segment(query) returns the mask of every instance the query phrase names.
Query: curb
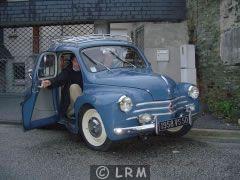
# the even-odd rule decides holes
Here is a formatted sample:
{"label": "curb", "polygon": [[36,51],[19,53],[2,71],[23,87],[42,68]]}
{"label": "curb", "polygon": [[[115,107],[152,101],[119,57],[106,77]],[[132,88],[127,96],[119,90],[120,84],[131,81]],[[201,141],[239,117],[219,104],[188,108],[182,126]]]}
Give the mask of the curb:
{"label": "curb", "polygon": [[0,119],[0,126],[1,124],[12,125],[22,125],[22,124],[21,120],[17,121],[11,121],[7,120],[9,121],[3,120]]}
{"label": "curb", "polygon": [[235,130],[217,129],[201,129],[193,128],[186,136],[190,137],[194,137],[200,139],[218,139],[233,140],[240,140],[240,130]]}
{"label": "curb", "polygon": [[216,133],[233,133],[240,134],[240,130],[234,130],[228,129],[230,130],[226,129],[204,129],[196,128],[192,128],[191,131],[194,132],[201,132]]}

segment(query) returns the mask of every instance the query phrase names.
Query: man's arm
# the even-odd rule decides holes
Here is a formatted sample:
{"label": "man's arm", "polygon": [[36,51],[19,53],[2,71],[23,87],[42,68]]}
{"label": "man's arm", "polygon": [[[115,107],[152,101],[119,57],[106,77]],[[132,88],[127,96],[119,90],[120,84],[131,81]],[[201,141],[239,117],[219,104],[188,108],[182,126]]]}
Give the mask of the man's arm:
{"label": "man's arm", "polygon": [[45,88],[50,87],[48,88],[53,88],[63,86],[68,80],[69,74],[67,70],[64,70],[54,78],[49,80],[43,80],[42,82],[42,86]]}

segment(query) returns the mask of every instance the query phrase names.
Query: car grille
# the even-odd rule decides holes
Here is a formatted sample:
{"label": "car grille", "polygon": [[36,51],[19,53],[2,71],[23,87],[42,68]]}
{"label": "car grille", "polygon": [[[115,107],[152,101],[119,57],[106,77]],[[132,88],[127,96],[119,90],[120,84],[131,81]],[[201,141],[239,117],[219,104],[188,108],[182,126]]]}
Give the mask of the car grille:
{"label": "car grille", "polygon": [[144,102],[136,104],[136,106],[132,113],[133,116],[126,119],[128,120],[135,119],[141,114],[147,113],[151,114],[155,116],[159,116],[172,115],[180,111],[185,109],[185,106],[189,104],[189,100],[188,102],[186,96],[181,96],[170,100],[158,101]]}

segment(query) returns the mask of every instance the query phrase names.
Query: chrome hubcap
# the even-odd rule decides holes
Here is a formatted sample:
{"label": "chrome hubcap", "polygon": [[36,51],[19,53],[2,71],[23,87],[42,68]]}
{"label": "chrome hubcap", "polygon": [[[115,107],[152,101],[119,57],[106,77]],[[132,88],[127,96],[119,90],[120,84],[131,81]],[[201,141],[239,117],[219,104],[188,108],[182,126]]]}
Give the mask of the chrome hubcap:
{"label": "chrome hubcap", "polygon": [[88,123],[88,125],[89,131],[92,136],[96,138],[100,137],[102,133],[102,127],[100,121],[95,117],[94,117],[90,119]]}

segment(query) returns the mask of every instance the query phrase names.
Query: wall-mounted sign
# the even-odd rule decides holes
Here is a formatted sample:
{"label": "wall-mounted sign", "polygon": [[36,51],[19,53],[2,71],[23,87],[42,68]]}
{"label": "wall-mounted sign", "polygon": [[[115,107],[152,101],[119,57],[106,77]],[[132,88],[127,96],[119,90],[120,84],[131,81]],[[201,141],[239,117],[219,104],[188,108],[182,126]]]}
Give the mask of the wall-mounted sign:
{"label": "wall-mounted sign", "polygon": [[157,52],[157,61],[161,61],[168,62],[169,60],[169,50],[167,49],[158,49]]}

